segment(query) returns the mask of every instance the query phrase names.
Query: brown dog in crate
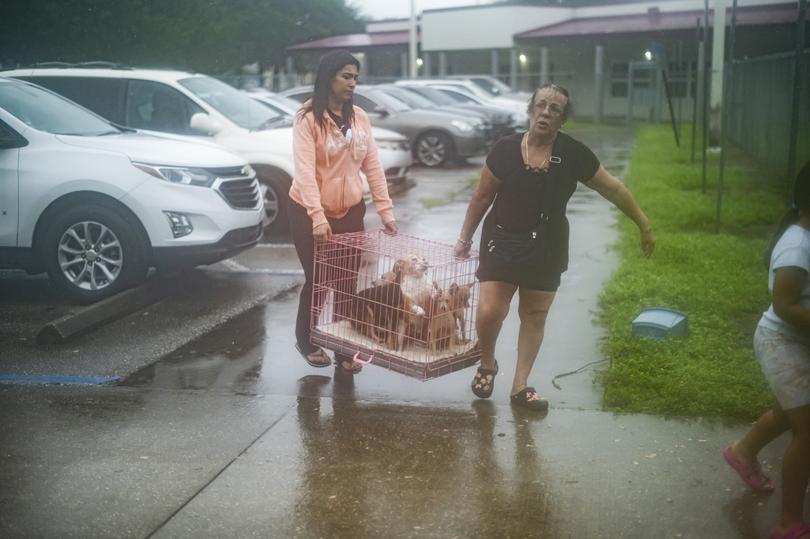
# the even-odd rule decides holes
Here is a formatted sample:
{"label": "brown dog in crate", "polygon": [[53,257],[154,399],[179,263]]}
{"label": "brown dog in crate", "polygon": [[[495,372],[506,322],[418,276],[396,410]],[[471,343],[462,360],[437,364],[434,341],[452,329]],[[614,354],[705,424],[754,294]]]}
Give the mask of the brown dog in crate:
{"label": "brown dog in crate", "polygon": [[453,299],[449,292],[438,290],[437,294],[431,301],[427,319],[427,340],[429,348],[432,352],[443,350],[456,346],[458,342],[456,326],[456,320],[451,306]]}
{"label": "brown dog in crate", "polygon": [[470,302],[471,290],[475,283],[471,283],[464,285],[457,285],[454,281],[449,288],[450,304],[450,308],[454,320],[454,324],[457,324],[461,334],[461,342],[465,343],[469,342],[466,333],[466,309],[470,307]]}
{"label": "brown dog in crate", "polygon": [[360,291],[353,299],[350,322],[354,330],[393,350],[400,350],[400,338],[404,330],[404,318],[405,300],[400,285],[395,282],[385,282]]}

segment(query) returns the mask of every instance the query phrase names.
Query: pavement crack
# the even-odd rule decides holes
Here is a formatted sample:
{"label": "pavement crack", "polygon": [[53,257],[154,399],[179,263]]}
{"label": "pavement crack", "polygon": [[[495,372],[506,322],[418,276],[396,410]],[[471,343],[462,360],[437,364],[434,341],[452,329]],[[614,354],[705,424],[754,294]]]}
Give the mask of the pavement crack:
{"label": "pavement crack", "polygon": [[227,470],[263,437],[289,414],[294,405],[289,405],[286,411],[277,418],[251,441],[236,455],[185,501],[181,504],[148,535],[147,538],[152,538],[176,516],[222,475]]}

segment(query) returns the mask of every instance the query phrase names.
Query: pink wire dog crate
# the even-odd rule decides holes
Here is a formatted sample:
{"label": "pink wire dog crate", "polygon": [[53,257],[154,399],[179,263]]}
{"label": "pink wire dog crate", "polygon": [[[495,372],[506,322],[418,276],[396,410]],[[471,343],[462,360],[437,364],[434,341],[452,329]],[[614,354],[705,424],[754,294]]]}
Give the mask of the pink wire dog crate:
{"label": "pink wire dog crate", "polygon": [[440,376],[475,364],[480,358],[475,329],[475,309],[478,302],[478,288],[475,276],[477,252],[465,259],[454,258],[452,246],[399,234],[393,237],[378,230],[334,235],[328,242],[316,244],[314,260],[314,278],[311,340],[316,345],[423,380]]}

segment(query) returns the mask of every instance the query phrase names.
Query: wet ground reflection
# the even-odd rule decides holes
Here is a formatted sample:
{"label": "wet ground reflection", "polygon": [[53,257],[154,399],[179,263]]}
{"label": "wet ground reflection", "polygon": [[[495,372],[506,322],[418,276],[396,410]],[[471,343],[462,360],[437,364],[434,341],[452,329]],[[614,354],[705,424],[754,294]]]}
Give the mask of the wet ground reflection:
{"label": "wet ground reflection", "polygon": [[385,529],[393,535],[480,537],[530,537],[535,530],[553,534],[551,497],[547,493],[543,460],[526,417],[507,412],[507,417],[491,401],[475,401],[470,408],[389,405],[355,401],[352,378],[310,375],[300,378],[296,417],[304,453],[300,459],[302,479],[295,504],[296,528],[307,536],[345,535],[356,537],[376,537]]}
{"label": "wet ground reflection", "polygon": [[119,384],[126,386],[168,389],[217,390],[230,392],[240,395],[256,395],[264,356],[265,322],[266,305],[261,305],[249,310],[200,338],[178,349],[161,360],[138,371]]}

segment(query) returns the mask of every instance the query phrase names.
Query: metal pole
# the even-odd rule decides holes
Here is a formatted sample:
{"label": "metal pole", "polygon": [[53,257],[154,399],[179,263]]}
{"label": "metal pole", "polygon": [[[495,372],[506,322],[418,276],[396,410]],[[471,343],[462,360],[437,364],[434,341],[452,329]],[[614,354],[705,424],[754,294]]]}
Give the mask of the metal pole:
{"label": "metal pole", "polygon": [[703,0],[703,19],[703,48],[704,58],[702,67],[703,71],[703,152],[703,161],[700,184],[702,193],[706,192],[706,155],[709,144],[709,78],[706,72],[706,61],[705,56],[708,56],[706,49],[706,44],[709,40],[709,0]]}
{"label": "metal pole", "polygon": [[721,150],[720,157],[715,220],[715,233],[719,233],[724,183],[724,174],[727,145],[728,114],[730,113],[731,89],[733,78],[733,66],[735,51],[737,0],[733,0],[729,45],[727,59],[725,63],[725,77],[722,103],[721,104],[721,121],[720,144]]}
{"label": "metal pole", "polygon": [[633,62],[628,62],[627,90],[627,114],[626,123],[629,125],[633,125]]}
{"label": "metal pole", "polygon": [[411,79],[415,79],[417,76],[417,28],[416,19],[415,0],[410,0],[410,16],[409,39],[409,64],[410,66],[409,75]]}
{"label": "metal pole", "polygon": [[595,124],[600,124],[603,119],[603,106],[604,84],[604,71],[603,67],[604,63],[604,45],[596,45],[595,50],[594,92],[595,96],[593,120]]}
{"label": "metal pole", "polygon": [[[805,39],[805,35],[807,0],[799,0],[799,14],[797,22],[796,39],[796,47],[794,59],[793,90],[791,114],[790,137],[788,159],[788,168],[789,180],[788,184],[791,188],[797,171],[797,150],[799,122],[802,76],[802,57]],[[788,194],[788,201],[791,202],[792,192],[792,187]]]}
{"label": "metal pole", "polygon": [[[699,91],[701,87],[699,69],[702,57],[701,26],[700,18],[697,18],[696,33],[697,56],[697,60],[695,64],[696,91],[692,96],[692,118],[691,141],[691,163],[695,163],[697,114],[698,106],[698,99]],[[690,72],[689,89],[691,94],[691,75],[692,71],[690,66],[689,74]]]}
{"label": "metal pole", "polygon": [[517,88],[518,62],[518,54],[517,49],[513,48],[510,51],[510,85],[513,90]]}
{"label": "metal pole", "polygon": [[671,123],[677,147],[680,147],[678,127],[673,109],[670,88],[665,69],[659,69],[660,72],[663,78],[663,85],[671,121]]}
{"label": "metal pole", "polygon": [[[678,40],[676,49],[677,55],[676,61],[677,63],[677,69],[678,77],[682,83],[685,80],[683,68],[683,40]],[[677,126],[679,132],[682,127],[682,106],[684,97],[687,91],[685,86],[684,91],[678,98],[677,107],[678,110],[677,115]]]}
{"label": "metal pole", "polygon": [[548,47],[543,46],[540,50],[541,55],[540,78],[540,85],[550,82],[550,70],[549,51]]}

